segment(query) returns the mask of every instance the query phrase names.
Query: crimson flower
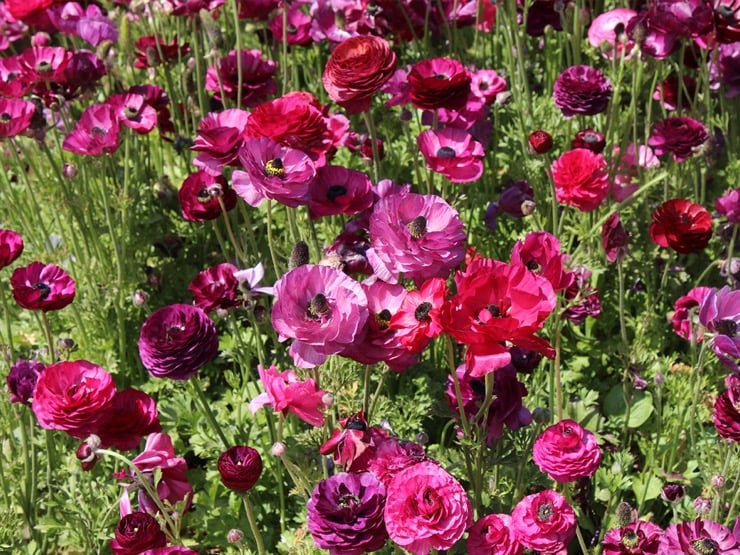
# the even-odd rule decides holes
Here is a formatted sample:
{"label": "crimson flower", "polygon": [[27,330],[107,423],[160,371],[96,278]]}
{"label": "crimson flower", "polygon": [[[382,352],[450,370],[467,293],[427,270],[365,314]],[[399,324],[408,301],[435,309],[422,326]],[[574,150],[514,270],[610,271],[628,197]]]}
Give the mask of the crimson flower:
{"label": "crimson flower", "polygon": [[601,155],[584,148],[577,148],[566,152],[553,162],[551,169],[557,200],[562,203],[574,206],[582,211],[594,211],[607,196],[609,187],[609,174],[606,170],[607,163]]}
{"label": "crimson flower", "polygon": [[407,350],[413,353],[419,353],[426,347],[431,339],[438,336],[443,330],[441,319],[442,308],[449,291],[445,280],[441,278],[433,278],[425,281],[419,290],[408,292],[397,312],[391,317],[388,328],[396,331],[400,342]]}
{"label": "crimson flower", "polygon": [[173,60],[177,60],[179,56],[184,58],[190,51],[189,43],[179,45],[177,35],[174,36],[171,42],[167,43],[160,35],[147,35],[137,39],[135,44],[136,52],[135,51],[136,59],[133,66],[138,69],[144,69],[157,66],[166,61]]}
{"label": "crimson flower", "polygon": [[712,235],[712,218],[710,213],[702,206],[683,199],[671,199],[659,206],[652,214],[652,222],[649,228],[651,239],[657,244],[684,254],[699,252],[705,249]]}
{"label": "crimson flower", "polygon": [[76,291],[74,280],[60,267],[52,264],[44,264],[40,262],[33,262],[25,267],[16,268],[9,280],[14,298],[20,307],[32,310],[41,310],[45,312],[62,309],[73,301]]}
{"label": "crimson flower", "polygon": [[652,147],[658,156],[670,153],[676,162],[681,162],[693,156],[697,151],[709,138],[709,134],[706,128],[701,122],[689,117],[668,117],[656,124],[647,144]]}
{"label": "crimson flower", "polygon": [[24,243],[21,235],[14,231],[9,229],[0,229],[0,270],[10,265],[22,254],[24,247]]}
{"label": "crimson flower", "polygon": [[[223,176],[214,176],[210,173],[203,171],[197,171],[188,176],[183,183],[178,193],[183,218],[190,221],[197,222],[209,221],[217,218],[223,213],[223,209],[229,211],[235,207],[238,199],[236,192],[230,187]],[[222,208],[219,197],[223,204]]]}
{"label": "crimson flower", "polygon": [[471,86],[471,75],[459,61],[448,58],[435,58],[421,61],[413,65],[407,76],[410,101],[418,108],[433,110],[438,108],[459,109],[465,105]]}
{"label": "crimson flower", "polygon": [[138,447],[143,437],[162,430],[155,400],[143,391],[130,388],[123,391],[117,392],[113,398],[108,417],[96,433],[100,438],[102,447],[112,446],[120,450],[130,450]]}
{"label": "crimson flower", "polygon": [[261,457],[257,450],[248,446],[233,446],[222,453],[219,457],[217,464],[218,471],[221,478],[222,483],[228,488],[239,493],[245,493],[252,489],[259,479],[263,469],[263,465]]}
{"label": "crimson flower", "polygon": [[154,516],[144,512],[133,512],[122,517],[116,527],[114,539],[110,541],[110,546],[113,551],[114,555],[139,555],[143,552],[157,548],[166,546],[167,538],[159,523]]}
{"label": "crimson flower", "polygon": [[524,497],[516,506],[512,513],[512,531],[519,542],[526,548],[546,553],[559,553],[565,550],[570,542],[575,537],[577,524],[575,512],[562,495],[552,490],[546,490]]}
{"label": "crimson flower", "polygon": [[564,420],[547,428],[536,440],[533,446],[533,460],[543,472],[547,473],[550,478],[558,482],[572,482],[580,478],[593,476],[600,464],[602,455],[594,434],[580,426],[577,422],[570,420]]}
{"label": "crimson flower", "polygon": [[717,397],[713,412],[713,422],[718,434],[726,440],[731,442],[740,443],[740,377],[736,374],[730,374],[725,379],[726,390]]}

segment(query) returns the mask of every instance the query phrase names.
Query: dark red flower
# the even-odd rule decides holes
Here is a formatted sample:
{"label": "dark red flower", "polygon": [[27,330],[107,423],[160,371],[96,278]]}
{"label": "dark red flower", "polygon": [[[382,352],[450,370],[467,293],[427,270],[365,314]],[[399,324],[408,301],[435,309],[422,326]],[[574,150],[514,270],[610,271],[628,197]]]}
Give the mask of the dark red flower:
{"label": "dark red flower", "polygon": [[712,221],[711,214],[702,206],[683,199],[672,199],[665,202],[654,211],[649,231],[652,240],[657,244],[684,254],[698,252],[705,249],[712,235]]}
{"label": "dark red flower", "polygon": [[418,108],[433,110],[439,108],[458,109],[465,105],[470,90],[471,80],[470,74],[459,61],[448,58],[435,58],[421,61],[414,65],[409,72],[407,77],[411,102]]}
{"label": "dark red flower", "polygon": [[574,149],[579,148],[587,149],[595,153],[599,154],[604,150],[606,143],[604,135],[599,132],[589,128],[578,132],[572,142],[572,146]]}
{"label": "dark red flower", "polygon": [[23,251],[24,245],[21,235],[14,231],[9,229],[0,229],[0,269],[7,267],[19,257]]}
{"label": "dark red flower", "polygon": [[676,162],[681,162],[693,156],[710,137],[706,127],[700,122],[692,118],[685,117],[669,117],[656,124],[647,144],[652,147],[658,156],[670,153]]}
{"label": "dark red flower", "polygon": [[277,67],[275,62],[262,56],[262,52],[258,49],[249,50],[243,49],[239,52],[233,50],[219,60],[218,64],[207,69],[205,89],[215,93],[213,97],[222,102],[224,101],[223,96],[234,101],[241,99],[242,106],[253,107],[257,106],[270,95],[277,92],[277,85],[274,79]]}
{"label": "dark red flower", "polygon": [[133,67],[140,69],[155,67],[169,60],[176,60],[180,57],[183,57],[191,51],[188,43],[178,44],[178,40],[176,34],[168,44],[160,35],[148,35],[138,38],[135,44],[136,50],[136,60]]}
{"label": "dark red flower", "polygon": [[217,219],[223,212],[219,199],[223,202],[224,208],[228,211],[234,208],[237,202],[237,194],[228,184],[223,176],[216,177],[204,171],[199,171],[190,175],[183,183],[179,191],[178,196],[181,206],[182,217],[189,221],[200,222]]}
{"label": "dark red flower", "polygon": [[22,307],[31,310],[41,310],[45,312],[52,310],[58,310],[67,306],[73,301],[76,292],[74,280],[60,267],[52,264],[46,265],[40,262],[32,262],[29,266],[17,268],[9,279],[15,301]]}
{"label": "dark red flower", "polygon": [[364,411],[360,411],[339,421],[341,428],[334,430],[330,439],[320,447],[320,454],[325,455],[333,455],[335,462],[343,466],[344,470],[348,472],[362,472],[367,470],[371,459],[375,457],[375,445],[372,434],[364,415]]}
{"label": "dark red flower", "polygon": [[627,250],[627,243],[630,235],[626,230],[620,219],[620,212],[615,212],[609,216],[607,220],[602,226],[602,246],[606,254],[606,258],[608,262],[621,262],[625,257]]}
{"label": "dark red flower", "polygon": [[543,130],[537,130],[530,133],[528,140],[531,154],[547,154],[553,147],[553,139],[550,134]]}
{"label": "dark red flower", "polygon": [[732,442],[740,443],[740,377],[736,374],[730,374],[725,380],[726,390],[717,397],[713,412],[713,421],[718,434],[723,438]]}
{"label": "dark red flower", "polygon": [[217,466],[222,482],[227,488],[240,493],[245,493],[252,489],[259,479],[262,472],[263,466],[262,460],[257,450],[248,446],[233,446],[221,454],[217,462]]}
{"label": "dark red flower", "polygon": [[166,546],[167,542],[166,536],[157,520],[150,514],[143,512],[133,512],[121,518],[115,529],[115,538],[109,543],[115,555],[137,555],[148,550]]}
{"label": "dark red flower", "polygon": [[112,402],[110,416],[97,432],[103,447],[112,446],[119,450],[131,450],[139,446],[143,437],[152,433],[161,432],[162,428],[160,424],[156,404],[153,398],[144,392],[132,388],[117,392]]}
{"label": "dark red flower", "polygon": [[229,263],[222,263],[200,272],[188,287],[194,297],[194,304],[208,313],[218,309],[227,309],[236,306],[237,302],[239,283],[234,274],[238,271],[237,267]]}

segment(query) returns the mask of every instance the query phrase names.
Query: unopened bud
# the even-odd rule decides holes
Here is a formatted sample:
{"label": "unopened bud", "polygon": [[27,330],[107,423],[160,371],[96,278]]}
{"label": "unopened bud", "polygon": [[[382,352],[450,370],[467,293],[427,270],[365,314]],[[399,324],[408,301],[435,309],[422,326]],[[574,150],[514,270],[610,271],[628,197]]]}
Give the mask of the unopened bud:
{"label": "unopened bud", "polygon": [[694,502],[694,508],[698,516],[702,517],[707,515],[710,513],[712,505],[711,500],[703,497],[697,497]]}
{"label": "unopened bud", "polygon": [[235,529],[230,529],[227,535],[227,541],[230,543],[238,543],[242,541],[244,534],[241,530]]}
{"label": "unopened bud", "polygon": [[541,407],[536,407],[532,413],[533,420],[538,424],[543,425],[548,424],[551,420],[551,413],[549,409]]}
{"label": "unopened bud", "polygon": [[324,407],[328,409],[332,407],[334,402],[334,396],[330,393],[326,393],[322,396],[321,400]]}
{"label": "unopened bud", "polygon": [[622,502],[617,506],[616,513],[616,521],[618,527],[624,527],[628,525],[634,521],[634,513],[632,507],[626,502]]}
{"label": "unopened bud", "polygon": [[289,264],[289,269],[291,270],[301,266],[309,263],[309,251],[308,246],[304,241],[299,241],[295,243],[295,244],[291,253]]}
{"label": "unopened bud", "polygon": [[281,442],[277,442],[272,445],[271,451],[272,455],[277,457],[281,457],[285,454],[286,450],[286,449],[285,445]]}
{"label": "unopened bud", "polygon": [[726,481],[725,477],[721,475],[716,475],[712,476],[711,481],[712,485],[718,490],[720,490],[724,489]]}
{"label": "unopened bud", "polygon": [[65,163],[63,167],[63,171],[62,172],[64,177],[68,179],[74,179],[78,174],[78,170],[77,166],[73,163]]}
{"label": "unopened bud", "polygon": [[132,303],[135,308],[140,308],[144,307],[147,303],[149,299],[149,295],[145,291],[139,290],[135,290],[132,295]]}

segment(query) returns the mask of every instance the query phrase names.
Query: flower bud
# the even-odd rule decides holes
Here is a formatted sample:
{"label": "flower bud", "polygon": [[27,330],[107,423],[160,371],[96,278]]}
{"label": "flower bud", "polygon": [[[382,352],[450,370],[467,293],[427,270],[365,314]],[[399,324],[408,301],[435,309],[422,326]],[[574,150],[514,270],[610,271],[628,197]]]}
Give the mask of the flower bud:
{"label": "flower bud", "polygon": [[309,251],[307,243],[298,240],[295,244],[291,253],[289,264],[289,268],[291,270],[309,263]]}
{"label": "flower bud", "polygon": [[710,499],[705,498],[700,496],[696,498],[693,505],[696,512],[699,517],[707,516],[711,511],[712,504]]}
{"label": "flower bud", "polygon": [[624,527],[630,524],[635,520],[634,516],[634,512],[632,508],[628,503],[624,502],[620,502],[616,510],[616,522],[618,527]]}
{"label": "flower bud", "polygon": [[553,147],[553,139],[550,134],[543,130],[536,130],[531,133],[528,140],[530,154],[547,154]]}
{"label": "flower bud", "polygon": [[536,407],[532,413],[533,420],[538,424],[543,425],[548,424],[551,420],[551,413],[549,409],[542,407]]}
{"label": "flower bud", "polygon": [[132,295],[132,303],[135,308],[140,308],[144,307],[147,303],[149,299],[149,295],[145,291],[139,290],[135,290]]}
{"label": "flower bud", "polygon": [[74,179],[78,174],[78,170],[77,166],[73,163],[65,163],[63,167],[63,171],[62,172],[64,177],[68,179]]}
{"label": "flower bud", "polygon": [[711,481],[712,485],[718,490],[720,490],[724,489],[726,481],[725,477],[721,475],[716,475],[712,476]]}
{"label": "flower bud", "polygon": [[672,503],[676,503],[680,502],[685,495],[685,487],[677,482],[668,482],[663,486],[661,493],[661,497],[664,501]]}
{"label": "flower bud", "polygon": [[227,488],[240,493],[245,493],[252,489],[259,479],[263,469],[263,464],[260,456],[257,450],[251,447],[245,446],[235,446],[222,453],[217,462],[217,466],[222,482]]}
{"label": "flower bud", "polygon": [[286,449],[285,445],[281,442],[278,442],[274,443],[271,449],[271,453],[272,455],[277,457],[281,457],[285,454],[286,450]]}
{"label": "flower bud", "polygon": [[242,541],[244,534],[241,530],[237,529],[230,529],[227,535],[227,541],[230,543],[238,543]]}

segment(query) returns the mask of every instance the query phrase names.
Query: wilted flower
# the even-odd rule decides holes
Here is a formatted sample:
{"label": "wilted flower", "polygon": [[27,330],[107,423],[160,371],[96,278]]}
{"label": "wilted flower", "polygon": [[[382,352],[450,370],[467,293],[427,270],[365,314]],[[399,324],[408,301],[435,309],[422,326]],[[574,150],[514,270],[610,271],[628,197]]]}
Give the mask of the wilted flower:
{"label": "wilted flower", "polygon": [[578,148],[566,152],[553,162],[551,169],[557,200],[562,203],[574,206],[582,211],[592,211],[599,207],[608,194],[609,182],[609,175],[606,169],[607,164],[604,158],[588,149]]}
{"label": "wilted flower", "polygon": [[652,214],[652,222],[649,228],[651,239],[657,244],[663,247],[669,247],[678,252],[683,254],[699,252],[706,248],[712,235],[712,221],[711,214],[702,206],[683,199],[671,199],[659,206]]}
{"label": "wilted flower", "polygon": [[375,458],[375,446],[373,433],[369,426],[362,410],[339,421],[340,429],[335,429],[330,439],[320,446],[321,455],[332,455],[336,463],[342,465],[345,471],[355,473],[367,470],[371,459]]}
{"label": "wilted flower", "polygon": [[547,473],[550,478],[558,482],[572,482],[581,478],[593,476],[600,464],[602,455],[594,434],[580,426],[577,422],[570,420],[563,420],[547,428],[536,440],[533,446],[533,460],[543,472]]}
{"label": "wilted flower", "polygon": [[260,478],[263,468],[262,460],[258,451],[252,447],[246,446],[232,446],[220,455],[217,463],[217,467],[222,483],[228,488],[239,493],[245,493],[251,490]]}
{"label": "wilted flower", "polygon": [[482,175],[484,169],[483,160],[485,153],[481,144],[474,139],[472,135],[465,130],[451,127],[441,129],[424,131],[417,136],[417,144],[427,163],[428,168],[443,175],[454,183],[464,183],[474,181]]}
{"label": "wilted flower", "polygon": [[150,514],[143,512],[132,512],[122,517],[116,527],[114,539],[110,541],[110,546],[113,551],[114,555],[138,555],[148,550],[167,546],[167,538],[158,521]]}
{"label": "wilted flower", "polygon": [[18,360],[11,368],[6,378],[6,382],[10,395],[10,402],[29,405],[33,395],[34,389],[40,375],[45,368],[45,364],[39,361],[29,360]]}
{"label": "wilted flower", "polygon": [[714,407],[713,414],[713,422],[718,434],[723,438],[731,442],[740,443],[740,376],[734,373],[729,375],[725,379],[726,390],[717,397]]}
{"label": "wilted flower", "polygon": [[521,555],[524,549],[513,534],[511,517],[506,514],[489,514],[478,519],[470,530],[466,543],[467,555],[490,555],[494,553],[498,555]]}
{"label": "wilted flower", "polygon": [[555,81],[553,91],[553,101],[567,119],[576,115],[595,115],[605,111],[612,96],[612,88],[610,82],[600,70],[585,65],[571,66],[563,71]]}
{"label": "wilted flower", "polygon": [[0,229],[0,271],[11,264],[23,253],[24,245],[21,235],[14,231],[9,229]]}
{"label": "wilted flower", "polygon": [[299,418],[312,425],[319,427],[324,424],[324,416],[323,411],[327,408],[324,403],[323,398],[326,392],[318,388],[314,379],[310,378],[301,381],[292,370],[280,372],[273,365],[266,369],[258,364],[258,373],[265,392],[260,394],[249,403],[249,408],[253,415],[263,406],[270,405],[274,412],[281,412],[285,417],[289,413],[293,413]]}
{"label": "wilted flower", "polygon": [[27,266],[16,268],[10,279],[10,283],[15,301],[23,308],[31,310],[40,310],[44,312],[62,309],[73,301],[76,291],[74,280],[60,267],[52,264],[44,264],[40,262],[33,262]]}
{"label": "wilted flower", "polygon": [[676,162],[681,162],[693,156],[706,141],[710,138],[706,128],[703,124],[693,118],[685,117],[669,117],[656,124],[647,144],[652,147],[658,156],[670,153]]}
{"label": "wilted flower", "polygon": [[516,506],[512,513],[512,529],[519,542],[526,548],[548,553],[557,553],[566,549],[571,540],[575,537],[577,524],[575,512],[562,495],[552,490],[546,490],[524,497]]}

